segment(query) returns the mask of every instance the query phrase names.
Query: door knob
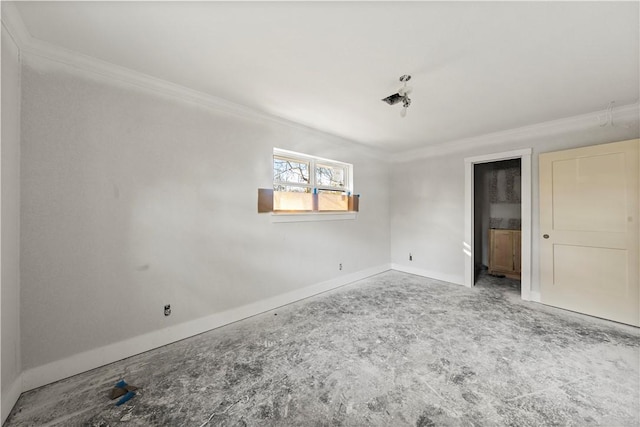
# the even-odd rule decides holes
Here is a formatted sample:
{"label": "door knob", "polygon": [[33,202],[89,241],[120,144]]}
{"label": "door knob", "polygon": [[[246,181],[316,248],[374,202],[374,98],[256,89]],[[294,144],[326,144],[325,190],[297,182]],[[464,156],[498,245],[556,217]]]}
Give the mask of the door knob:
{"label": "door knob", "polygon": [[549,237],[549,235],[548,234],[544,234],[543,237],[544,239],[548,239]]}

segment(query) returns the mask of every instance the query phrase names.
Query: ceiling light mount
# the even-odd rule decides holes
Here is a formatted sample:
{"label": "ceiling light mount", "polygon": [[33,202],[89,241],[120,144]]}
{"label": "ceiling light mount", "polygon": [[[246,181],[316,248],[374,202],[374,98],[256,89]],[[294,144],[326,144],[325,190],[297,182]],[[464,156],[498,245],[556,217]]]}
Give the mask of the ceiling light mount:
{"label": "ceiling light mount", "polygon": [[403,75],[398,79],[404,84],[398,91],[398,92],[387,97],[381,100],[385,102],[390,105],[394,105],[402,101],[403,107],[400,114],[402,117],[406,116],[407,109],[411,104],[411,100],[408,95],[411,93],[412,88],[407,86],[407,82],[411,79],[411,75]]}

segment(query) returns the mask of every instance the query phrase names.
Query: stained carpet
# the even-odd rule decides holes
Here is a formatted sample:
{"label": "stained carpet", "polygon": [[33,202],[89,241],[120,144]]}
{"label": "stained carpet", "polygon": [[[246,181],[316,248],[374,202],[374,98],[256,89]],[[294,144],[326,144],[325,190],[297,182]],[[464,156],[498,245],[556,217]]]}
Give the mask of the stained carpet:
{"label": "stained carpet", "polygon": [[[265,426],[533,426],[562,425],[637,426],[640,422],[640,354],[638,329],[520,301],[512,283],[489,279],[472,289],[394,271],[389,271],[354,284],[185,340],[22,394],[5,426],[115,426]],[[121,377],[139,387],[137,396],[117,408],[107,394]]]}

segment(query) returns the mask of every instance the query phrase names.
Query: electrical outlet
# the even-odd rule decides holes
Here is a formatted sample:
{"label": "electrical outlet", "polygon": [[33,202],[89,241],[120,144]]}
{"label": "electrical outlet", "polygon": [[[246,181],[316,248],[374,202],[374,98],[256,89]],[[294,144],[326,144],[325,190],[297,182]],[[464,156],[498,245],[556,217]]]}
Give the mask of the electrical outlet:
{"label": "electrical outlet", "polygon": [[339,266],[339,270],[342,270],[343,268],[342,263],[340,263]]}
{"label": "electrical outlet", "polygon": [[171,308],[170,304],[168,304],[164,306],[164,314],[165,316],[169,316],[171,313]]}
{"label": "electrical outlet", "polygon": [[412,261],[413,260],[412,255],[413,254],[409,253],[409,261]]}

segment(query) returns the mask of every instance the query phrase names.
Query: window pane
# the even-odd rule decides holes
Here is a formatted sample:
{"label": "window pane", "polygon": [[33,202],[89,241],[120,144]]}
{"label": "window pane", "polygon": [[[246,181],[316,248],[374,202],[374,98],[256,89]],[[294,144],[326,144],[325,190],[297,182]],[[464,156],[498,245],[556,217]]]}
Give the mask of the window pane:
{"label": "window pane", "polygon": [[305,162],[300,162],[283,158],[275,157],[274,155],[273,163],[274,181],[292,183],[300,183],[309,184],[309,163]]}
{"label": "window pane", "polygon": [[335,187],[340,188],[345,187],[345,168],[341,166],[333,166],[318,164],[316,167],[316,185],[319,186]]}

